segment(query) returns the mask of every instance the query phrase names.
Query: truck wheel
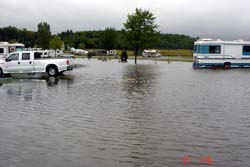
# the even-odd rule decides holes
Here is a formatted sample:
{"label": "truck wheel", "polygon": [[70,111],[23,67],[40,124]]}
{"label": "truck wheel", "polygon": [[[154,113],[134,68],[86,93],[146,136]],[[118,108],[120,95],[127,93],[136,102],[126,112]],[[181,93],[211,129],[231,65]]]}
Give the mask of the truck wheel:
{"label": "truck wheel", "polygon": [[58,71],[56,67],[54,66],[50,66],[47,68],[47,72],[49,76],[53,76],[57,75]]}
{"label": "truck wheel", "polygon": [[3,71],[0,67],[0,77],[1,79],[4,75]]}

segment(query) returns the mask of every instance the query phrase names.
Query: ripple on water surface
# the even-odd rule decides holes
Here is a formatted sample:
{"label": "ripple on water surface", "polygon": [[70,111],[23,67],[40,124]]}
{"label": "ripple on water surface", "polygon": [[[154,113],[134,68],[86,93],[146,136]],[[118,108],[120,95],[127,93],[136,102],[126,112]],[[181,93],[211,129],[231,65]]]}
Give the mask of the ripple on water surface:
{"label": "ripple on water surface", "polygon": [[249,69],[221,70],[193,70],[190,63],[173,62],[169,64],[164,62],[140,61],[138,65],[134,65],[132,61],[124,64],[113,61],[104,62],[95,60],[80,60],[74,60],[79,66],[65,76],[57,78],[39,77],[14,77],[14,79],[1,79],[0,92],[0,166],[16,166],[20,167],[43,166],[108,166],[186,166],[183,162],[183,157],[191,156],[191,166],[201,166],[197,158],[211,156],[213,160],[212,166],[248,166],[250,155],[250,119],[249,104],[250,94],[250,86]]}

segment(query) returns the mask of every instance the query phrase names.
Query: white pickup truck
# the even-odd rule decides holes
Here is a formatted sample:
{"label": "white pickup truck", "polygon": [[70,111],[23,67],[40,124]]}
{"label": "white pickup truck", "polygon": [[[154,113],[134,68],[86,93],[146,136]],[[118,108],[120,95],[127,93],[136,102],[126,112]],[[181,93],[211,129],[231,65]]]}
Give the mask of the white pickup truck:
{"label": "white pickup truck", "polygon": [[23,51],[19,52],[15,52],[8,55],[7,58],[3,59],[0,60],[0,76],[1,78],[4,74],[23,73],[46,73],[50,76],[54,76],[58,74],[62,74],[63,72],[68,71],[73,69],[73,65],[70,64],[70,60],[68,59],[58,59],[42,58],[42,52],[36,51]]}

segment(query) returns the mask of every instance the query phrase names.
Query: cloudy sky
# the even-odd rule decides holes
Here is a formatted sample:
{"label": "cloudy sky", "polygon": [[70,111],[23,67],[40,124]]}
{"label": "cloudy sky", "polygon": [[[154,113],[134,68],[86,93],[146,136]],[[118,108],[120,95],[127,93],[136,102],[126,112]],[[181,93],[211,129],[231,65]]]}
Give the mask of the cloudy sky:
{"label": "cloudy sky", "polygon": [[191,35],[195,37],[198,36],[204,38],[237,39],[241,39],[250,40],[250,0],[1,0],[0,19],[0,27],[3,27],[11,25],[21,28],[26,28],[30,30],[37,30],[37,24],[42,21],[48,22],[50,24],[52,32],[55,33],[71,29],[74,31],[89,30],[98,30],[103,29],[106,27],[113,27],[117,29],[121,29],[127,17],[127,13],[133,13],[136,7],[138,8],[149,9],[156,17],[156,21],[159,26],[159,30],[163,33],[174,33]]}

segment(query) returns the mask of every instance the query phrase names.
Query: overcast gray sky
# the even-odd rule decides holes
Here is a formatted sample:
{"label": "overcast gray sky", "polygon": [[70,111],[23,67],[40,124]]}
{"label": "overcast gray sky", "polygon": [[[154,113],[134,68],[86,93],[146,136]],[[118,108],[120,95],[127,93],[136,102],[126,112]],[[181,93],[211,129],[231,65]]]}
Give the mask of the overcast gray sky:
{"label": "overcast gray sky", "polygon": [[30,30],[37,30],[37,24],[42,21],[48,22],[50,24],[52,32],[55,33],[71,29],[74,31],[89,30],[98,30],[103,29],[106,27],[113,27],[117,29],[123,28],[123,24],[126,20],[128,13],[133,13],[136,7],[150,10],[156,17],[156,21],[159,26],[159,30],[163,33],[174,33],[191,35],[195,37],[198,36],[204,38],[237,39],[241,39],[250,40],[250,0],[1,0],[0,11],[0,27],[3,27],[11,25],[21,28],[26,28]]}

